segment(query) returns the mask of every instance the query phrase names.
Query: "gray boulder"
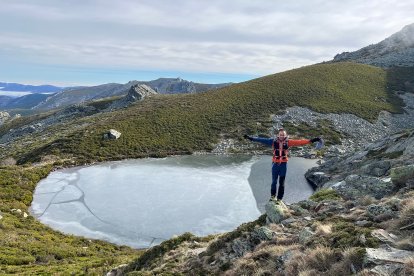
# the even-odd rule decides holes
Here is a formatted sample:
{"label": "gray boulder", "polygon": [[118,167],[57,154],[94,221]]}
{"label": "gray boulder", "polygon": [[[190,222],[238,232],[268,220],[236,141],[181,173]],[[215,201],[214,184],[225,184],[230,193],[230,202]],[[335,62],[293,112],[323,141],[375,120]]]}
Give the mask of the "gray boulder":
{"label": "gray boulder", "polygon": [[398,185],[402,185],[405,184],[411,180],[414,179],[414,165],[407,165],[409,166],[404,166],[392,168],[391,171],[391,179],[393,182],[394,183]]}
{"label": "gray boulder", "polygon": [[277,201],[271,200],[265,206],[267,217],[268,222],[273,223],[279,223],[290,216],[289,211],[285,204],[281,201]]}
{"label": "gray boulder", "polygon": [[390,179],[386,180],[374,177],[368,176],[353,175],[349,175],[342,181],[332,185],[332,189],[333,189],[339,194],[343,197],[347,199],[356,199],[368,195],[373,197],[377,199],[380,199],[392,193],[395,187],[393,183]]}
{"label": "gray boulder", "polygon": [[103,138],[106,140],[114,140],[118,139],[121,135],[121,132],[119,132],[113,129],[110,129],[108,132],[103,134]]}
{"label": "gray boulder", "polygon": [[263,241],[267,240],[271,240],[275,235],[275,232],[271,231],[269,228],[262,226],[263,227],[256,228],[253,232],[253,236],[257,237],[259,240],[263,240]]}
{"label": "gray boulder", "polygon": [[299,241],[301,244],[305,244],[315,235],[314,231],[313,233],[309,227],[306,227],[300,231],[299,234]]}
{"label": "gray boulder", "polygon": [[361,172],[366,175],[372,176],[379,177],[386,175],[389,171],[391,167],[391,165],[390,161],[378,161],[361,167]]}
{"label": "gray boulder", "polygon": [[323,186],[323,184],[324,184],[330,180],[330,177],[323,172],[318,172],[320,171],[312,172],[310,171],[305,174],[306,179],[309,181],[314,188],[318,188]]}

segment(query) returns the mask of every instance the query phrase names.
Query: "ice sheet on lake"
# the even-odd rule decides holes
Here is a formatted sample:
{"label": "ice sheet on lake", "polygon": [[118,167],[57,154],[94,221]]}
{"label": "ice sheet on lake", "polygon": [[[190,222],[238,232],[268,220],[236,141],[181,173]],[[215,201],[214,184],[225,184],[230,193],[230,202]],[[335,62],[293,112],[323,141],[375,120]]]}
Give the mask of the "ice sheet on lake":
{"label": "ice sheet on lake", "polygon": [[249,173],[254,160],[239,160],[223,157],[190,157],[186,156],[161,159],[132,160],[104,163],[94,166],[68,169],[51,173],[49,177],[39,183],[36,189],[32,206],[32,213],[45,223],[61,231],[93,238],[105,239],[118,244],[125,244],[135,247],[145,247],[185,232],[191,232],[197,235],[205,235],[232,230],[242,223],[256,219],[260,214],[256,206],[256,202],[248,182]]}

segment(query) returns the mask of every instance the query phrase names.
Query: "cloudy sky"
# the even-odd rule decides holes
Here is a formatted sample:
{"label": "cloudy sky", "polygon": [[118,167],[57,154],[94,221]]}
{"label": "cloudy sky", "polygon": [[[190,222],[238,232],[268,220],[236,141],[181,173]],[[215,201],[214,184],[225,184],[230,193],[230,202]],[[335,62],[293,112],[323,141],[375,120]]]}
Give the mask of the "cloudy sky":
{"label": "cloudy sky", "polygon": [[65,1],[47,0],[0,0],[0,81],[36,84],[45,83],[61,85],[87,85],[114,82],[123,83],[133,79],[148,80],[160,77],[178,77],[201,82],[237,82],[331,59],[337,53],[354,50],[378,42],[413,22],[414,1],[388,0],[333,0],[329,1],[307,0],[288,1],[284,0],[236,0],[232,1],[214,0],[177,0],[173,1],[161,0],[69,0]]}

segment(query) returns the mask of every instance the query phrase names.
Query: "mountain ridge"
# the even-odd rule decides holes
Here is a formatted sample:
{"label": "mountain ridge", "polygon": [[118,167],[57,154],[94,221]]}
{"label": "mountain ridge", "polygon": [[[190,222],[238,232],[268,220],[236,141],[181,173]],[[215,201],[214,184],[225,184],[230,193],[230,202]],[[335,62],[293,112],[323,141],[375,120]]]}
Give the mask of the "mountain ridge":
{"label": "mountain ridge", "polygon": [[386,68],[395,66],[404,67],[414,67],[414,23],[404,27],[403,29],[378,43],[367,46],[353,52],[344,52],[335,56],[332,62],[348,61],[352,61]]}

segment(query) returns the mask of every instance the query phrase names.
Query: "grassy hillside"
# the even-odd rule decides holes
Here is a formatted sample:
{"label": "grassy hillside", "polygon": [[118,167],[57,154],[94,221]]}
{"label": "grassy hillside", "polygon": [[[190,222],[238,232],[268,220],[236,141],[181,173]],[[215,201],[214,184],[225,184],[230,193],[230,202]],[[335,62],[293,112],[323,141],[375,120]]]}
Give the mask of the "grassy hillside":
{"label": "grassy hillside", "polygon": [[[28,208],[31,204],[33,191],[38,181],[49,173],[52,166],[35,168],[25,167],[0,167],[0,208],[1,212],[0,227],[0,274],[49,275],[55,274],[66,275],[101,275],[110,268],[125,262],[139,255],[138,251],[125,247],[113,245],[105,242],[86,239],[63,234],[53,230],[29,216],[25,218],[23,212],[28,213]],[[22,213],[11,210],[20,209]]]}
{"label": "grassy hillside", "polygon": [[[375,120],[380,111],[401,112],[402,101],[393,95],[387,86],[387,73],[382,69],[371,66],[351,63],[336,63],[334,64],[319,64],[272,75],[209,92],[192,95],[158,95],[125,109],[88,118],[76,122],[77,126],[84,124],[89,126],[77,130],[70,135],[59,139],[36,149],[25,155],[20,162],[35,161],[41,155],[48,154],[76,156],[84,161],[115,159],[148,156],[161,156],[177,153],[186,153],[198,150],[210,150],[221,134],[233,137],[240,137],[245,133],[255,133],[256,121],[269,125],[270,116],[290,106],[305,106],[319,112],[351,113],[371,121]],[[102,133],[112,128],[122,132],[121,138],[115,141],[102,141]]]}

